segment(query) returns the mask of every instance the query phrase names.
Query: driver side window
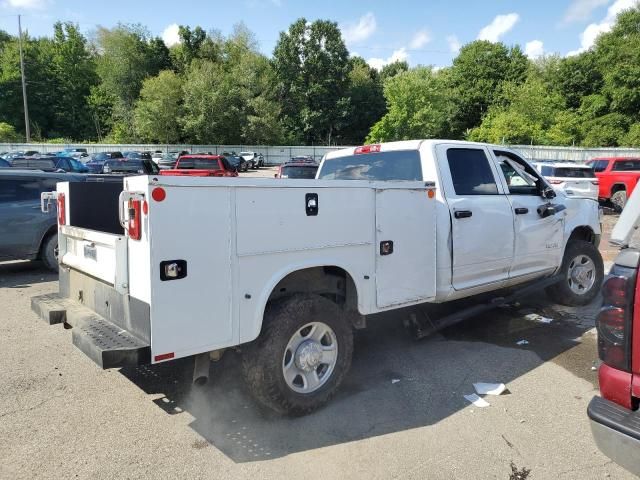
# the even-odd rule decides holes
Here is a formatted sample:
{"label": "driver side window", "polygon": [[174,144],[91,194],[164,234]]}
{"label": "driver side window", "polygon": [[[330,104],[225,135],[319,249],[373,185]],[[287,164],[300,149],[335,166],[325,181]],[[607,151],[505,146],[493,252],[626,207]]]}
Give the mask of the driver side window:
{"label": "driver side window", "polygon": [[[505,155],[499,152],[495,152],[501,171],[505,178],[509,190],[509,194],[516,195],[539,195],[539,181],[536,175],[529,172],[527,166],[518,161],[510,156]],[[514,163],[521,168],[517,170],[514,166]]]}

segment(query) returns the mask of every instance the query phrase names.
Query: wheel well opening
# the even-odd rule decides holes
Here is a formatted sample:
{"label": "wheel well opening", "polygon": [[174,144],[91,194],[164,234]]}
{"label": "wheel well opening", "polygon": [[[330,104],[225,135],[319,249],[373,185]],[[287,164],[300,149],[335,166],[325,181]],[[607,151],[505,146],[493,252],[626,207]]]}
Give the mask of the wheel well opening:
{"label": "wheel well opening", "polygon": [[574,240],[581,240],[589,242],[595,244],[596,239],[596,235],[590,227],[586,226],[581,226],[574,229],[570,236],[569,241]]}
{"label": "wheel well opening", "polygon": [[350,274],[341,267],[333,266],[318,266],[294,271],[280,280],[271,293],[268,302],[298,293],[311,293],[323,296],[348,310],[357,310],[357,292],[355,284]]}
{"label": "wheel well opening", "polygon": [[612,186],[611,195],[612,193],[612,195],[620,191],[626,191],[626,186],[623,184],[616,184]]}
{"label": "wheel well opening", "polygon": [[42,237],[40,241],[40,244],[38,248],[38,258],[41,258],[43,251],[44,245],[48,238],[52,235],[56,235],[57,233],[57,225],[54,225],[48,229]]}

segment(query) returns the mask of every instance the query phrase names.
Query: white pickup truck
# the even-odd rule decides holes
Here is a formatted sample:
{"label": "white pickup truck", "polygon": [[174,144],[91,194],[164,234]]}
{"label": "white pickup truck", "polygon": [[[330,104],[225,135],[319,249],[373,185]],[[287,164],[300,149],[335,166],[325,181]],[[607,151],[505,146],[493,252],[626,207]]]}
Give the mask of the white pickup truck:
{"label": "white pickup truck", "polygon": [[603,277],[603,262],[597,249],[600,233],[598,202],[556,194],[541,176],[515,152],[499,146],[454,141],[416,140],[348,148],[325,155],[315,180],[149,176],[125,177],[123,183],[58,183],[57,192],[43,193],[43,210],[53,198],[58,203],[60,284],[59,294],[33,297],[32,308],[48,322],[71,325],[73,343],[103,368],[162,362],[194,355],[197,377],[207,375],[210,358],[217,359],[226,348],[241,347],[244,374],[257,400],[278,411],[296,415],[310,412],[330,400],[350,367],[353,347],[352,328],[363,328],[366,315],[423,303],[441,303],[551,277],[559,281],[548,291],[554,300],[567,304],[585,304],[595,297]]}

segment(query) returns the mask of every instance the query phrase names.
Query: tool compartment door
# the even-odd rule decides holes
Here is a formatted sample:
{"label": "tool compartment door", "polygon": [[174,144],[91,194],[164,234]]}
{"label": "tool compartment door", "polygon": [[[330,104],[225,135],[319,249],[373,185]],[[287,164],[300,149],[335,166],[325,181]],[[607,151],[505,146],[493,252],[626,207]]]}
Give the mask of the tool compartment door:
{"label": "tool compartment door", "polygon": [[[428,191],[423,189],[381,189],[376,191],[376,289],[377,307],[382,308],[425,301],[435,297],[436,285],[436,199],[428,196]],[[390,242],[394,243],[389,254]]]}
{"label": "tool compartment door", "polygon": [[[172,354],[177,358],[237,344],[237,326],[233,323],[232,310],[233,300],[232,296],[233,286],[231,244],[231,205],[229,188],[211,186],[198,188],[182,187],[165,187],[167,197],[162,201],[149,201],[149,214],[151,254],[151,320],[152,360],[158,355]],[[172,280],[161,278],[162,264],[183,261],[186,265],[186,276]]]}

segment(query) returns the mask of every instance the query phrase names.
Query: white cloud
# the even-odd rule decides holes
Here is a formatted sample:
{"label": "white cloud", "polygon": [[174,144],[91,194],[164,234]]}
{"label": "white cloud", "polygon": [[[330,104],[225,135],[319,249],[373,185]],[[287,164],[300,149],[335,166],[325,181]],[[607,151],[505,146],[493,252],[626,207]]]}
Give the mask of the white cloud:
{"label": "white cloud", "polygon": [[47,0],[6,0],[2,5],[9,8],[19,9],[32,10],[43,9],[49,1]]}
{"label": "white cloud", "polygon": [[373,68],[379,71],[386,65],[393,63],[397,61],[407,61],[409,57],[405,47],[403,47],[394,51],[391,56],[386,59],[378,58],[371,58],[367,60],[367,63]]}
{"label": "white cloud", "polygon": [[456,35],[450,35],[446,37],[446,38],[449,48],[452,53],[458,53],[461,47],[461,43],[457,37]]}
{"label": "white cloud", "polygon": [[181,40],[179,36],[179,25],[175,23],[170,25],[165,28],[162,34],[162,38],[165,44],[169,47],[181,43]]}
{"label": "white cloud", "polygon": [[544,45],[542,41],[538,40],[533,40],[526,43],[525,48],[525,53],[527,57],[534,60],[544,56]]}
{"label": "white cloud", "polygon": [[611,0],[573,0],[566,11],[562,23],[567,24],[583,21],[589,19],[594,10],[600,7],[608,4]]}
{"label": "white cloud", "polygon": [[415,34],[410,43],[409,46],[410,49],[420,49],[431,41],[430,35],[428,31],[423,29]]}
{"label": "white cloud", "polygon": [[357,23],[346,24],[341,26],[342,35],[346,43],[356,43],[367,39],[374,33],[377,27],[376,19],[373,13],[369,12],[359,18]]}
{"label": "white cloud", "polygon": [[519,20],[520,16],[516,13],[511,13],[509,14],[496,16],[490,24],[481,29],[478,35],[478,40],[486,40],[492,42],[498,42],[502,36],[511,30]]}
{"label": "white cloud", "polygon": [[589,24],[580,35],[580,41],[581,45],[579,49],[567,53],[567,56],[577,55],[586,51],[592,47],[600,34],[610,32],[616,20],[617,15],[623,11],[633,7],[639,4],[640,0],[616,0],[608,9],[606,17],[601,22]]}

